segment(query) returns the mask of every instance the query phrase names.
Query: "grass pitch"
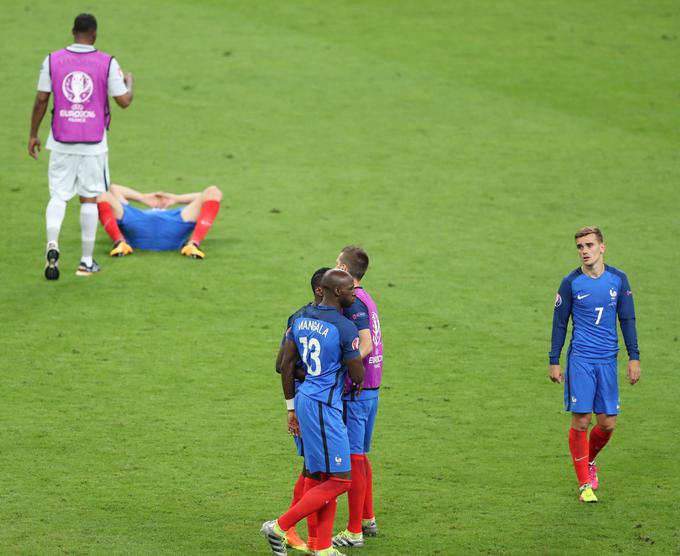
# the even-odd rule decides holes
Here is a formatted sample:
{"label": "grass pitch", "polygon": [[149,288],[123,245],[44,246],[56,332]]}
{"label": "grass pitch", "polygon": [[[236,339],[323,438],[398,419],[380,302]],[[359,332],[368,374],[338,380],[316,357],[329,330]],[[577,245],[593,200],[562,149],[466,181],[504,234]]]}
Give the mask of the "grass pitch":
{"label": "grass pitch", "polygon": [[[300,464],[285,433],[285,413],[273,361],[287,315],[309,299],[308,277],[348,243],[364,244],[373,259],[364,284],[379,303],[385,339],[385,383],[372,456],[380,537],[368,541],[361,554],[642,554],[679,554],[678,406],[674,395],[678,359],[679,183],[680,14],[675,2],[293,2],[131,2],[79,4],[68,2],[3,3],[0,182],[5,205],[0,380],[0,554],[268,554],[258,526],[286,509]],[[138,253],[121,260],[107,260],[108,240],[100,228],[96,253],[104,271],[91,279],[74,277],[80,251],[77,206],[71,202],[62,232],[62,280],[52,284],[42,279],[47,153],[35,164],[25,153],[28,125],[40,61],[48,51],[67,45],[72,19],[83,8],[99,17],[99,45],[136,76],[136,99],[128,112],[115,109],[109,141],[113,181],[145,190],[191,191],[215,183],[226,192],[222,210],[205,243],[206,261],[185,260],[174,253]],[[602,485],[597,506],[579,506],[568,452],[561,389],[546,379],[553,296],[561,278],[578,265],[572,239],[574,229],[593,222],[604,228],[608,263],[626,270],[635,290],[643,376],[634,389],[622,383],[622,413],[615,437],[599,458]],[[342,500],[336,524],[344,527],[346,504]]]}

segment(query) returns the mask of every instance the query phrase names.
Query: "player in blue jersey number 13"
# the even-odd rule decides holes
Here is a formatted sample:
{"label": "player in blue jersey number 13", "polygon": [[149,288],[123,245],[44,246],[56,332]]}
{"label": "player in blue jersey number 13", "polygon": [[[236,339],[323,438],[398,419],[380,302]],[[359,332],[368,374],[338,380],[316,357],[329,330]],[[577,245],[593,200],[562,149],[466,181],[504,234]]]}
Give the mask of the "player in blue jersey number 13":
{"label": "player in blue jersey number 13", "polygon": [[[354,285],[351,275],[339,269],[332,269],[325,273],[321,281],[323,296],[320,305],[306,307],[295,319],[286,334],[281,372],[283,389],[288,411],[288,428],[291,433],[301,435],[304,442],[304,463],[309,482],[305,481],[305,492],[299,501],[277,519],[264,523],[261,532],[268,542],[274,555],[285,555],[288,542],[286,531],[307,516],[310,535],[308,546],[319,556],[329,556],[341,554],[331,546],[337,496],[349,490],[351,482],[350,448],[347,430],[342,417],[342,397],[343,385],[347,374],[359,387],[356,395],[360,395],[364,377],[364,368],[360,358],[359,337],[355,325],[340,313],[342,309],[351,305],[355,301]],[[295,367],[298,359],[302,360],[306,373],[306,377],[295,392]]]}
{"label": "player in blue jersey number 13", "polygon": [[[549,377],[555,383],[564,383],[565,409],[573,414],[569,434],[569,446],[580,489],[579,500],[583,502],[598,502],[594,492],[599,485],[595,460],[598,453],[606,445],[614,430],[619,409],[619,397],[617,374],[618,337],[616,323],[618,319],[629,357],[627,376],[630,384],[636,384],[640,378],[640,357],[637,341],[633,296],[627,277],[622,271],[604,264],[605,243],[598,227],[584,227],[575,233],[576,245],[582,264],[562,280],[555,302],[550,357]],[[564,378],[559,364],[570,315],[572,320],[572,336],[566,359]],[[588,435],[593,412],[597,422]]]}

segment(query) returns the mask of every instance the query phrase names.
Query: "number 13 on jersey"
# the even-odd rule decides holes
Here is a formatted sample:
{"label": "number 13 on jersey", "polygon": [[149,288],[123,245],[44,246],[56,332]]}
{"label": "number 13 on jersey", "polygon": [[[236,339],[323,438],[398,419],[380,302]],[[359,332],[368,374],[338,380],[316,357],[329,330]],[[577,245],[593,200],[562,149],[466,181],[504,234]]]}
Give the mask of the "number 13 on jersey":
{"label": "number 13 on jersey", "polygon": [[311,376],[318,376],[322,372],[320,355],[321,349],[320,342],[315,338],[308,339],[308,337],[299,337],[299,340],[303,348],[303,353],[301,358],[307,370],[307,374]]}

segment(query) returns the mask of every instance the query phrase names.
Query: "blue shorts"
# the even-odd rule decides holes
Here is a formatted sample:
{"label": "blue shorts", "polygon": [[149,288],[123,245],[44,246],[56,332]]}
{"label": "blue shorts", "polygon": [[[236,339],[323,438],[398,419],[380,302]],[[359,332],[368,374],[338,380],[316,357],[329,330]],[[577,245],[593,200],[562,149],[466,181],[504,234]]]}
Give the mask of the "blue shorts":
{"label": "blue shorts", "polygon": [[344,406],[343,418],[347,428],[351,454],[362,454],[370,452],[371,440],[378,408],[378,397],[368,399],[357,399],[343,402]]}
{"label": "blue shorts", "polygon": [[295,408],[304,445],[304,459],[305,469],[311,473],[334,473],[349,472],[351,468],[349,445],[346,428],[342,418],[342,410],[331,407],[322,402],[313,399],[299,392],[295,397]]}
{"label": "blue shorts", "polygon": [[617,376],[617,360],[591,360],[572,355],[567,357],[567,363],[565,373],[565,410],[575,413],[591,413],[613,415],[619,415],[619,394]]}
{"label": "blue shorts", "polygon": [[158,251],[177,250],[181,248],[187,237],[195,227],[195,222],[184,221],[181,216],[182,208],[166,209],[154,209],[142,210],[128,204],[124,206],[123,218],[117,221],[120,228],[126,240],[133,248]]}

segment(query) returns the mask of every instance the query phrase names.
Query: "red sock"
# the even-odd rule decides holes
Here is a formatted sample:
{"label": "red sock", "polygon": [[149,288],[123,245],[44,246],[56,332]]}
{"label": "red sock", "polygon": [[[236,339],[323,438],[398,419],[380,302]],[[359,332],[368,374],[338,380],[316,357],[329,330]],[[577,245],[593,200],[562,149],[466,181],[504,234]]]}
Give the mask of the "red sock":
{"label": "red sock", "polygon": [[326,481],[305,492],[301,500],[281,516],[278,519],[279,526],[285,531],[310,514],[322,508],[329,501],[335,498],[348,490],[351,484],[351,481],[343,479],[332,478]]}
{"label": "red sock", "polygon": [[[316,545],[318,530],[318,512],[313,512],[307,516],[308,537],[307,544],[309,549],[314,550],[316,549]],[[312,478],[306,477],[304,484],[304,491],[305,493],[315,487],[322,483]]]}
{"label": "red sock", "polygon": [[109,203],[104,201],[98,203],[99,219],[102,225],[107,233],[113,241],[115,243],[124,239],[124,237],[119,228],[111,207]]}
{"label": "red sock", "polygon": [[[304,491],[305,476],[301,473],[298,478],[294,487],[293,494],[293,498],[289,507],[291,508],[300,500],[303,495]],[[295,526],[292,527],[293,531]]]}
{"label": "red sock", "polygon": [[326,503],[318,512],[319,520],[318,531],[318,535],[316,543],[316,550],[324,550],[332,547],[332,537],[333,527],[337,504],[337,498],[333,498]]}
{"label": "red sock", "polygon": [[590,462],[594,461],[599,452],[607,443],[612,435],[613,431],[604,431],[597,425],[592,428],[590,433],[589,444],[589,460]]}
{"label": "red sock", "polygon": [[220,202],[216,200],[206,200],[203,204],[193,232],[190,240],[198,245],[203,239],[212,225],[219,211],[220,206]]}
{"label": "red sock", "polygon": [[298,478],[294,487],[293,498],[290,507],[294,505],[300,500],[303,495],[304,491],[305,480],[305,476],[301,473]]}
{"label": "red sock", "polygon": [[569,433],[569,446],[578,481],[580,486],[588,482],[588,436],[587,431],[578,431],[574,428],[570,428]]}
{"label": "red sock", "polygon": [[362,533],[362,524],[363,510],[366,491],[365,458],[364,454],[351,454],[351,486],[348,493],[349,516],[347,529],[353,533]]}
{"label": "red sock", "polygon": [[365,454],[365,460],[364,458],[365,465],[366,487],[363,509],[363,519],[374,519],[373,498],[373,484],[372,469],[368,458]]}

